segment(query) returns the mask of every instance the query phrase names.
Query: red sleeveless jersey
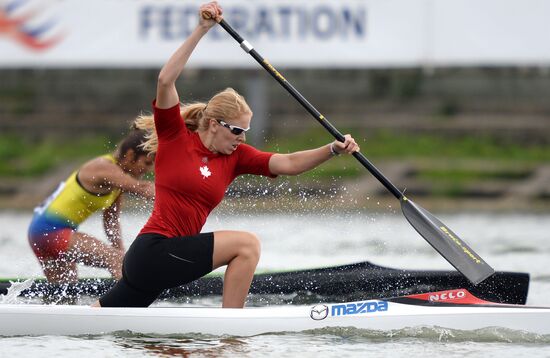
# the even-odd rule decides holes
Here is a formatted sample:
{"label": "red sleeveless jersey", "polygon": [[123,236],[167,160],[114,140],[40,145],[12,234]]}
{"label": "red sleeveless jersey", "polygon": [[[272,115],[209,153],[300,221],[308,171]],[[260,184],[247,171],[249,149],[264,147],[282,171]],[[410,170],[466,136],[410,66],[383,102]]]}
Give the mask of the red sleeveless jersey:
{"label": "red sleeveless jersey", "polygon": [[155,160],[155,200],[153,212],[140,233],[156,233],[169,237],[194,235],[200,232],[210,212],[221,202],[229,185],[240,174],[253,174],[274,177],[269,170],[269,160],[274,153],[262,152],[247,144],[240,144],[232,154],[228,155],[213,153],[204,146],[198,134],[189,130],[181,117],[179,104],[169,109],[158,109],[153,101],[155,127],[158,137],[158,147]]}

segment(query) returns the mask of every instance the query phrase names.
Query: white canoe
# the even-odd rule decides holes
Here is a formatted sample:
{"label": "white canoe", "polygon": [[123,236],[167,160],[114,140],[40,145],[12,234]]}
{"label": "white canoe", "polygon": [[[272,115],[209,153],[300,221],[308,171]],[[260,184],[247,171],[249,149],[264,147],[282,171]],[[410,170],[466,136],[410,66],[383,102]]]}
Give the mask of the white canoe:
{"label": "white canoe", "polygon": [[463,330],[474,330],[489,327],[499,327],[541,334],[550,334],[550,307],[542,308],[524,306],[491,304],[480,300],[464,304],[463,298],[470,294],[464,290],[454,290],[422,295],[410,296],[393,300],[373,300],[333,304],[321,304],[313,306],[281,306],[257,308],[234,309],[183,307],[120,308],[94,308],[86,306],[48,305],[0,305],[0,336],[27,335],[68,335],[101,334],[118,331],[130,331],[138,333],[167,334],[181,334],[196,333],[218,335],[245,336],[274,332],[285,332],[311,330],[327,327],[350,327],[373,330],[394,330],[408,327],[429,326]]}

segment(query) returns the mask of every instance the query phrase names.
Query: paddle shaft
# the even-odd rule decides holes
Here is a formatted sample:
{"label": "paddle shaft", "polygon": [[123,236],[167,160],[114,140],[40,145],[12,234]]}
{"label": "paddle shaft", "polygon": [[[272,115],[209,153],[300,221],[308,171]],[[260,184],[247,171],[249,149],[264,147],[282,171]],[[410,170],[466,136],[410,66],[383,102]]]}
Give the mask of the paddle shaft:
{"label": "paddle shaft", "polygon": [[[493,274],[494,270],[465,243],[454,233],[433,215],[410,200],[393,184],[360,152],[356,152],[352,155],[379,180],[400,202],[403,213],[409,222],[422,237],[460,272],[474,284],[478,284]],[[249,54],[284,88],[328,131],[339,141],[343,142],[345,138],[323,115],[300,94],[283,76],[228,24],[223,19],[218,22],[240,45],[243,50]]]}
{"label": "paddle shaft", "polygon": [[[219,23],[241,46],[245,52],[249,54],[268,72],[278,81],[280,85],[286,89],[326,130],[340,142],[344,142],[344,135],[340,132],[311,104],[265,59],[227,23],[222,19]],[[360,152],[356,152],[352,155],[399,200],[403,197],[403,193],[391,182]]]}

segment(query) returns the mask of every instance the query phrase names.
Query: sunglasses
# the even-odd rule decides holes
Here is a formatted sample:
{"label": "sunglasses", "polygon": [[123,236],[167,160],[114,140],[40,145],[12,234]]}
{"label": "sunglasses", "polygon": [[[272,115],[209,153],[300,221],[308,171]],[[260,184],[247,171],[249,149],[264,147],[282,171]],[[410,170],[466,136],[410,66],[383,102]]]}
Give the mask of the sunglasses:
{"label": "sunglasses", "polygon": [[222,120],[218,119],[216,119],[217,122],[224,127],[230,130],[232,134],[236,135],[240,135],[241,133],[245,133],[250,130],[250,127],[245,129],[237,126],[231,125]]}

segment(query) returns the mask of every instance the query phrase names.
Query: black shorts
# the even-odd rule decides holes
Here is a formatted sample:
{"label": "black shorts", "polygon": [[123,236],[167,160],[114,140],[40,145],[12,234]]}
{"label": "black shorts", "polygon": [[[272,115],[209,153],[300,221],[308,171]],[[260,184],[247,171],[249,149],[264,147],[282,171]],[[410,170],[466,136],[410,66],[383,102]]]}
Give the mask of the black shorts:
{"label": "black shorts", "polygon": [[147,307],[159,296],[164,289],[180,286],[195,280],[207,274],[212,271],[214,240],[214,233],[205,233],[192,236],[168,238],[159,234],[146,234],[138,235],[125,255],[122,270],[123,278],[118,281],[114,287],[101,297],[99,301],[102,307]]}

